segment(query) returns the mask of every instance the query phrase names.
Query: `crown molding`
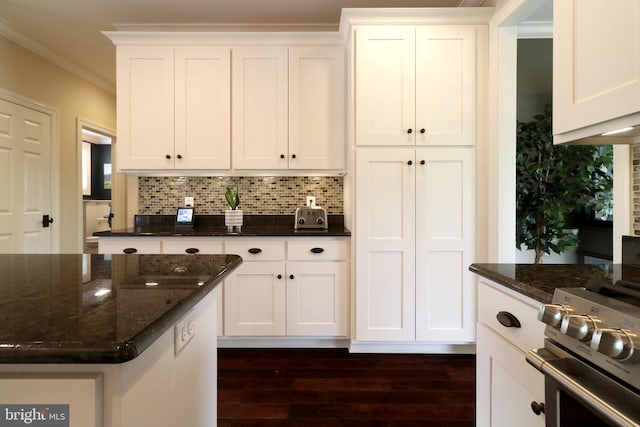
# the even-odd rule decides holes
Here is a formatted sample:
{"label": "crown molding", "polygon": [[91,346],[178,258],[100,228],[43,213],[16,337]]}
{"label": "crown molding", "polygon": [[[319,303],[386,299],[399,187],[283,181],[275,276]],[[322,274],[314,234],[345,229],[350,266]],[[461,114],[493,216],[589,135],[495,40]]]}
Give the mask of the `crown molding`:
{"label": "crown molding", "polygon": [[[440,8],[431,7],[427,8],[342,8],[339,30],[342,38],[346,41],[350,36],[353,27],[359,25],[475,25],[487,25],[494,11],[494,7],[458,7]],[[460,3],[476,3],[476,0],[462,1]]]}
{"label": "crown molding", "polygon": [[110,93],[115,94],[115,84],[110,82],[90,71],[85,67],[75,62],[69,60],[57,54],[49,49],[27,37],[12,27],[4,20],[0,17],[0,35],[12,41],[30,51],[77,76],[82,79]]}
{"label": "crown molding", "polygon": [[553,38],[553,21],[526,21],[521,23],[517,27],[517,37],[520,39],[532,39]]}

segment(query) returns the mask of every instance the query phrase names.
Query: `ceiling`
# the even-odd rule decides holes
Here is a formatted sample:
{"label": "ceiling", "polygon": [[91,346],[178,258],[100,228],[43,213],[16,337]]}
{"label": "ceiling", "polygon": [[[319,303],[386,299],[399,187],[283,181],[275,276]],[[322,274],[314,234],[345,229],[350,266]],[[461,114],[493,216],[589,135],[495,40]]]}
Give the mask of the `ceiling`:
{"label": "ceiling", "polygon": [[114,30],[120,24],[134,24],[162,26],[194,24],[217,26],[221,25],[227,28],[252,28],[305,31],[318,31],[337,30],[342,8],[383,7],[450,7],[483,5],[484,0],[44,0],[0,0],[0,34],[54,62],[107,90],[114,91],[115,81],[115,46],[99,32]]}

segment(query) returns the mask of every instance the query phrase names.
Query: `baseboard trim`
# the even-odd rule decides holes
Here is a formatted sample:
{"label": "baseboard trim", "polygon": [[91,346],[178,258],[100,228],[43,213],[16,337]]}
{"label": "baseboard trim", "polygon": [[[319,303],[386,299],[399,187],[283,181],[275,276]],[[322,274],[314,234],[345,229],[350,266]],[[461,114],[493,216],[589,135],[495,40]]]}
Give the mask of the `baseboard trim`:
{"label": "baseboard trim", "polygon": [[349,348],[350,353],[380,353],[433,354],[475,354],[477,346],[473,343],[452,344],[448,343],[418,343],[414,342],[402,343],[378,342],[363,342],[351,341]]}

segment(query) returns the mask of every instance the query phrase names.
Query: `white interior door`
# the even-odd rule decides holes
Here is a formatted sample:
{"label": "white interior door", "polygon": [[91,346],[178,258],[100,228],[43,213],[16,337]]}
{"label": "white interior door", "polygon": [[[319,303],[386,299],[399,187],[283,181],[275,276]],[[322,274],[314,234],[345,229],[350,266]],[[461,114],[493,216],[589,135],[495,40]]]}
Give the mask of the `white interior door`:
{"label": "white interior door", "polygon": [[0,99],[0,253],[47,253],[52,251],[52,234],[50,225],[43,226],[43,215],[51,215],[51,171],[51,144],[52,129],[51,116],[8,100]]}

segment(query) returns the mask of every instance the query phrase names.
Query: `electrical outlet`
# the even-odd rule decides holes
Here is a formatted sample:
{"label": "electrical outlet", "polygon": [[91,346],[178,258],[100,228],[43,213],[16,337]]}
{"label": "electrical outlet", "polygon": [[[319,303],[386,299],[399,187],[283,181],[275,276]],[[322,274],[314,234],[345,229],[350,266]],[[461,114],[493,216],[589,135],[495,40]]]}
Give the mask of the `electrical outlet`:
{"label": "electrical outlet", "polygon": [[186,197],[185,196],[184,201],[185,206],[188,206],[193,207],[194,205],[194,197]]}
{"label": "electrical outlet", "polygon": [[195,320],[193,317],[193,311],[191,311],[179,321],[176,324],[174,330],[174,354],[178,354],[189,342],[195,335]]}
{"label": "electrical outlet", "polygon": [[314,196],[306,196],[306,206],[309,207],[315,207],[316,205],[316,197]]}

